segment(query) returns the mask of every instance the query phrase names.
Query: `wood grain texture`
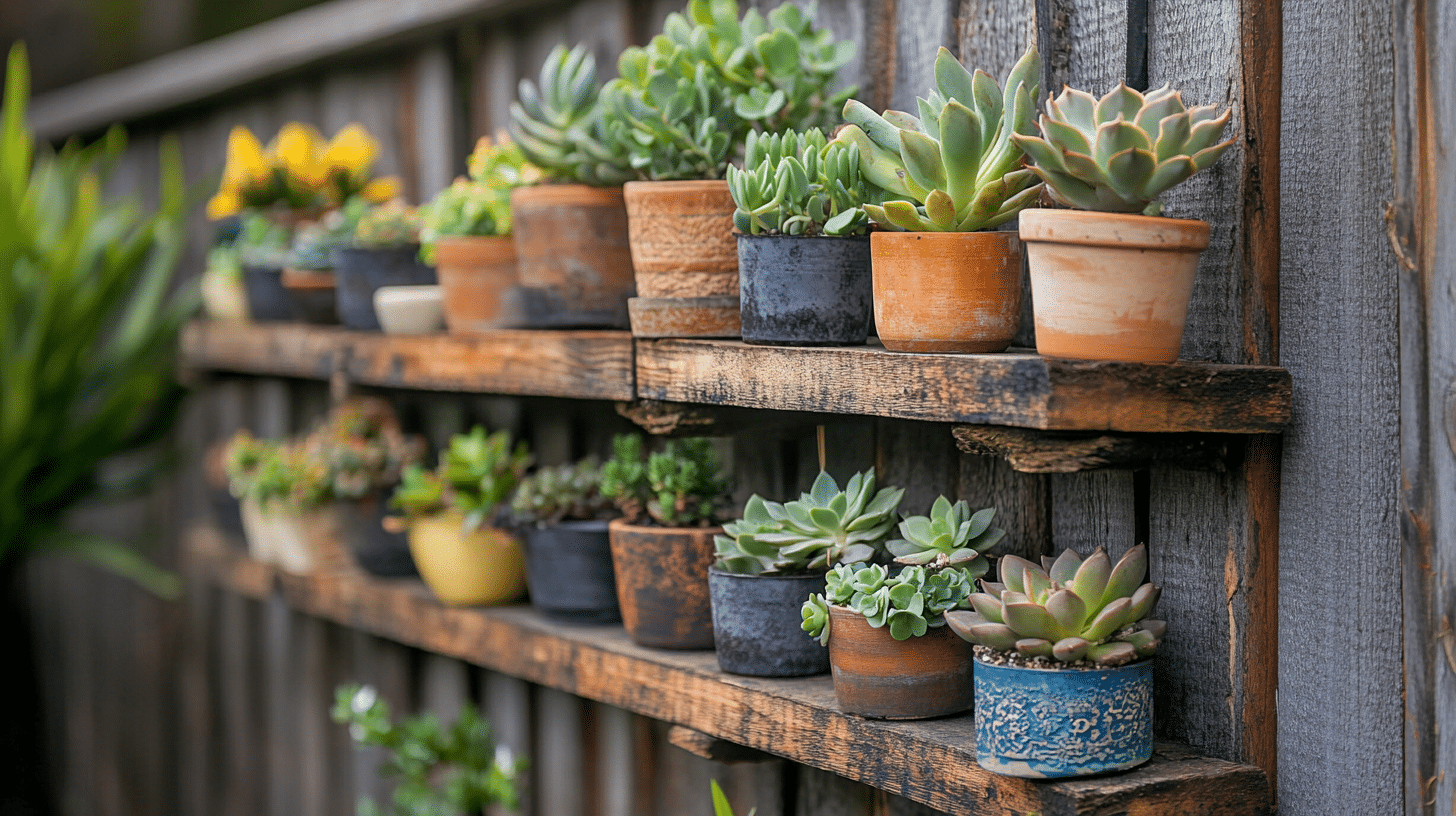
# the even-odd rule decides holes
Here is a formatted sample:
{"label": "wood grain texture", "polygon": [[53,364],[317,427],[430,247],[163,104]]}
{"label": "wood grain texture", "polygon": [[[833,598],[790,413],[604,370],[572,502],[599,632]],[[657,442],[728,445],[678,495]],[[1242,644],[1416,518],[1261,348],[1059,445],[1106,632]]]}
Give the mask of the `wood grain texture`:
{"label": "wood grain texture", "polygon": [[1288,374],[1277,368],[1187,364],[1160,366],[1051,360],[1030,353],[906,355],[871,346],[815,349],[754,346],[732,341],[674,340],[638,340],[636,346],[638,396],[649,399],[773,409],[874,415],[883,417],[1066,430],[1276,432],[1288,419]]}
{"label": "wood grain texture", "polygon": [[[1392,8],[1376,4],[1298,0],[1283,3],[1284,128],[1281,155],[1281,272],[1280,361],[1295,377],[1295,419],[1284,439],[1280,531],[1282,558],[1279,570],[1279,654],[1278,795],[1283,813],[1305,814],[1336,812],[1398,813],[1411,804],[1403,794],[1400,746],[1404,737],[1402,698],[1400,485],[1400,387],[1398,261],[1387,238],[1383,206],[1395,196],[1391,166],[1393,126]],[[1339,117],[1337,94],[1375,100],[1367,116]],[[1352,66],[1336,95],[1329,70],[1331,65]],[[1359,531],[1361,545],[1353,550],[1338,543],[1342,531]],[[1388,750],[1367,752],[1348,739],[1353,733]],[[1319,657],[1334,643],[1345,657],[1335,663]],[[1309,129],[1304,122],[1335,116],[1329,127]],[[1343,599],[1329,595],[1327,588],[1339,584]]]}
{"label": "wood grain texture", "polygon": [[1172,744],[1161,744],[1152,763],[1111,779],[1037,783],[1002,778],[980,770],[974,761],[974,728],[970,716],[912,723],[870,721],[837,712],[829,678],[776,681],[722,675],[711,652],[667,652],[636,647],[619,628],[571,626],[548,622],[526,608],[454,609],[440,606],[417,581],[381,581],[354,574],[284,575],[198,534],[191,549],[192,567],[235,591],[428,649],[527,680],[794,759],[951,812],[1013,813],[1035,810],[1057,813],[1109,813],[1132,806],[1192,813],[1267,813],[1270,805],[1265,780],[1258,770],[1198,756]]}
{"label": "wood grain texture", "polygon": [[1171,462],[1198,469],[1223,470],[1229,441],[1222,435],[1171,434],[1145,435],[1075,434],[993,426],[956,426],[952,432],[958,445],[964,452],[1004,458],[1013,469],[1026,473],[1065,473],[1110,468],[1135,469],[1156,461]]}
{"label": "wood grain texture", "polygon": [[858,47],[856,54],[838,73],[836,87],[858,86],[859,91],[854,97],[878,111],[888,107],[895,73],[887,68],[893,58],[895,29],[893,17],[896,7],[896,0],[819,0],[817,24],[833,33],[836,39],[855,42]]}
{"label": "wood grain texture", "polygon": [[1014,554],[1036,561],[1048,551],[1051,535],[1050,487],[1048,477],[1041,474],[1029,474],[1016,471],[1002,458],[963,453],[959,457],[959,475],[955,498],[967,500],[972,508],[996,506],[995,525],[1007,531],[1007,535],[989,551],[992,555]]}
{"label": "wood grain texture", "polygon": [[957,9],[955,0],[897,0],[894,5],[894,25],[893,80],[890,107],[917,115],[916,98],[924,96],[934,87],[934,63],[940,46],[946,46],[954,52],[959,45],[955,23]]}

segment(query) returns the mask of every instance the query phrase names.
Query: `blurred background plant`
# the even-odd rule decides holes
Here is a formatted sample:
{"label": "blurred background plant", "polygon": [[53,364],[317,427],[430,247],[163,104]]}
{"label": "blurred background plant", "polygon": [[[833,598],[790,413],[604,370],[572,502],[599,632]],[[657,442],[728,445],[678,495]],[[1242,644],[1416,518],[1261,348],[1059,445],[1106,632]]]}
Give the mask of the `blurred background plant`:
{"label": "blurred background plant", "polygon": [[229,136],[221,185],[207,206],[208,216],[216,220],[248,209],[306,211],[337,207],[356,194],[375,204],[397,197],[401,185],[395,177],[372,178],[372,168],[379,151],[379,143],[360,125],[351,122],[328,141],[311,125],[290,121],[265,147],[247,127],[235,126]]}
{"label": "blurred background plant", "polygon": [[539,183],[544,179],[543,171],[528,162],[519,147],[512,142],[506,133],[500,132],[494,141],[487,136],[479,139],[468,161],[468,177],[458,177],[432,200],[420,208],[421,224],[420,233],[421,261],[434,265],[434,244],[439,238],[447,236],[511,236],[510,191],[516,187]]}

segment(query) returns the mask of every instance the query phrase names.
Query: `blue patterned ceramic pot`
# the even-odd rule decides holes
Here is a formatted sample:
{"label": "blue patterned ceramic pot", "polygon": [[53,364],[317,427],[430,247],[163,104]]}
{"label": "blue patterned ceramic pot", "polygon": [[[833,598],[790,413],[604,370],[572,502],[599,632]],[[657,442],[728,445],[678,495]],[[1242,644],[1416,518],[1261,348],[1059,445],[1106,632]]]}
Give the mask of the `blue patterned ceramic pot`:
{"label": "blue patterned ceramic pot", "polygon": [[1146,660],[1120,667],[1104,669],[1044,669],[989,665],[977,658],[974,666],[977,755],[980,766],[997,773],[1022,778],[1055,778],[1081,776],[1128,769],[1149,760],[1152,750],[1152,660]]}

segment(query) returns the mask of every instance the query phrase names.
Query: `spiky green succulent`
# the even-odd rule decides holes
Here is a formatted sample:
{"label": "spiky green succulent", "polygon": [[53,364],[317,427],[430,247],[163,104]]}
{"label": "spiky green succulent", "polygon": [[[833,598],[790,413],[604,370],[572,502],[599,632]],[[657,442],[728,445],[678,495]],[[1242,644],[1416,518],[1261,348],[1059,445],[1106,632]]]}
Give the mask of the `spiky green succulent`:
{"label": "spiky green succulent", "polygon": [[531,462],[530,450],[524,440],[513,445],[511,432],[503,430],[488,435],[483,427],[477,425],[467,434],[453,435],[433,474],[417,464],[405,469],[390,505],[404,511],[407,516],[431,515],[452,506],[463,512],[466,529],[475,529],[486,523],[497,508],[510,497]]}
{"label": "spiky green succulent", "polygon": [[982,509],[972,514],[966,501],[962,499],[954,504],[941,495],[934,503],[928,516],[909,516],[898,525],[902,538],[886,542],[886,549],[896,557],[894,562],[907,565],[923,564],[934,568],[959,567],[972,578],[979,578],[988,570],[988,561],[982,554],[1005,536],[1005,530],[990,527],[996,512],[995,507]]}
{"label": "spiky green succulent", "polygon": [[1126,552],[1114,567],[1101,546],[1085,560],[1072,550],[1065,550],[1055,561],[1043,557],[1043,567],[1011,554],[1000,558],[1001,583],[981,582],[983,591],[969,597],[974,611],[950,612],[946,617],[953,630],[965,640],[999,651],[1014,652],[1026,658],[1044,658],[1065,663],[1084,660],[1103,666],[1121,665],[1155,653],[1166,629],[1165,622],[1148,619],[1161,592],[1154,583],[1141,583],[1147,569],[1147,549],[1140,544]]}
{"label": "spiky green succulent", "polygon": [[521,79],[517,100],[510,104],[510,135],[530,161],[556,178],[597,186],[614,186],[638,177],[630,165],[626,144],[616,137],[603,120],[599,85],[596,80],[596,59],[583,44],[568,51],[563,45],[556,46],[546,58],[539,75],[539,85],[528,79]]}
{"label": "spiky green succulent", "polygon": [[876,492],[874,469],[852,475],[842,492],[830,474],[821,471],[810,491],[796,500],[781,505],[752,495],[741,520],[724,526],[724,533],[715,539],[719,568],[736,573],[792,574],[827,569],[835,565],[852,564],[868,560],[879,554],[883,541],[894,525],[896,512],[905,490],[887,487]]}
{"label": "spiky green succulent", "polygon": [[859,170],[858,147],[852,144],[828,143],[822,131],[816,128],[801,132],[791,131],[772,135],[749,132],[745,147],[745,170],[729,165],[726,176],[735,202],[734,224],[744,234],[818,235],[845,236],[866,234],[870,220],[861,206],[872,199],[871,186],[864,183]]}
{"label": "spiky green succulent", "polygon": [[901,640],[924,635],[931,629],[945,625],[947,613],[967,606],[974,587],[974,579],[961,569],[930,570],[923,566],[908,566],[892,577],[883,565],[838,565],[826,576],[826,593],[810,596],[801,609],[802,629],[826,646],[831,635],[828,607],[834,605],[844,607],[862,615],[870,626],[877,628],[888,626],[892,638]]}
{"label": "spiky green succulent", "polygon": [[588,457],[576,463],[568,463],[550,468],[542,468],[521,480],[511,501],[512,512],[520,520],[542,523],[553,523],[568,519],[583,520],[606,518],[612,509],[612,501],[600,493],[601,463],[594,457]]}
{"label": "spiky green succulent", "polygon": [[984,71],[969,72],[942,46],[934,63],[937,88],[918,101],[919,117],[900,111],[886,111],[882,116],[854,99],[845,104],[844,117],[850,123],[837,134],[835,141],[858,146],[861,174],[885,190],[885,204],[864,206],[871,219],[886,229],[912,231],[971,231],[991,229],[1010,220],[1040,195],[1036,175],[1022,166],[1023,152],[1011,138],[1015,134],[1034,134],[1035,101],[1039,93],[1040,57],[1032,46],[1011,69],[1002,87]]}
{"label": "spiky green succulent", "polygon": [[1013,138],[1034,162],[1033,171],[1044,180],[1051,197],[1064,205],[1086,210],[1160,215],[1163,204],[1157,200],[1166,190],[1214,164],[1233,141],[1217,142],[1230,117],[1230,110],[1215,116],[1216,105],[1186,108],[1179,93],[1166,86],[1144,94],[1121,84],[1099,100],[1086,92],[1068,88],[1048,104],[1038,123],[1040,135],[1018,135]]}

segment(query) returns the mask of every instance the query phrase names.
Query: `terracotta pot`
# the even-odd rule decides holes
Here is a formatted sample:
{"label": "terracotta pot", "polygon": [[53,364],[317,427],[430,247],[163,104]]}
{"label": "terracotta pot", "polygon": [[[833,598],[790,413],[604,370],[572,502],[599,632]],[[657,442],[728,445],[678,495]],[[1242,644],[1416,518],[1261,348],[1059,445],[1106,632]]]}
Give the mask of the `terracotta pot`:
{"label": "terracotta pot", "polygon": [[719,180],[628,182],[624,188],[637,294],[643,298],[729,296],[738,296],[738,259],[732,219],[735,207],[726,181]]}
{"label": "terracotta pot", "polygon": [[873,718],[896,719],[919,719],[959,713],[971,707],[974,698],[972,646],[946,626],[930,628],[925,635],[898,642],[892,638],[887,627],[872,628],[858,612],[831,604],[829,651],[835,694],[841,710]]}
{"label": "terracotta pot", "polygon": [[878,231],[871,234],[874,313],[879,338],[884,347],[893,351],[982,353],[1003,351],[1011,342],[1020,327],[1022,289],[1020,245],[1014,232],[888,232]]}
{"label": "terracotta pot", "polygon": [[410,551],[421,577],[441,602],[450,605],[502,605],[519,599],[525,590],[524,556],[519,542],[504,530],[488,527],[465,532],[463,514],[452,509],[438,515],[411,520],[408,533]]}
{"label": "terracotta pot", "polygon": [[1019,233],[1026,244],[1033,295],[1037,351],[1044,356],[1149,363],[1171,363],[1177,360],[1199,255],[1208,246],[1210,229],[1204,221],[1068,210],[1036,209],[1021,212]]}
{"label": "terracotta pot", "polygon": [[628,301],[631,329],[634,336],[645,338],[724,338],[739,337],[741,330],[741,302],[737,295],[727,296],[720,295],[705,297],[669,297],[657,298],[635,297]]}
{"label": "terracotta pot", "polygon": [[348,570],[353,568],[352,559],[342,541],[334,508],[324,507],[299,510],[274,504],[261,505],[250,499],[241,502],[241,517],[249,554],[256,559],[290,572],[299,573]]}
{"label": "terracotta pot", "polygon": [[714,645],[708,571],[714,559],[713,539],[723,528],[674,528],[636,525],[617,519],[610,522],[609,530],[618,599],[624,626],[634,641],[641,645],[669,649],[710,649]]}
{"label": "terracotta pot", "polygon": [[526,323],[529,327],[552,328],[589,327],[627,328],[626,300],[635,293],[632,258],[628,240],[627,216],[621,187],[601,188],[578,184],[549,184],[515,189],[511,194],[512,222],[521,286],[525,289]]}
{"label": "terracotta pot", "polygon": [[506,237],[453,236],[439,239],[435,248],[437,275],[442,291],[445,320],[449,334],[467,334],[519,325],[519,314],[508,306],[505,294],[519,282],[513,239]]}

